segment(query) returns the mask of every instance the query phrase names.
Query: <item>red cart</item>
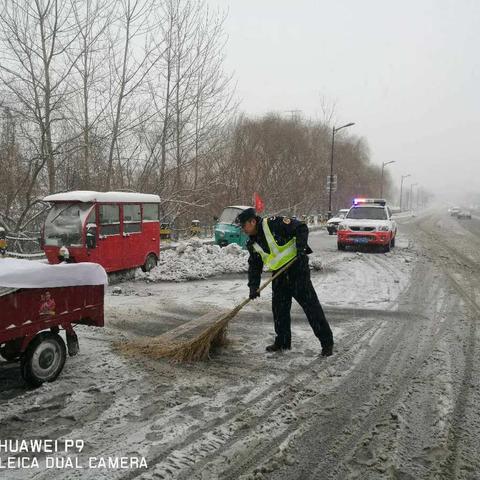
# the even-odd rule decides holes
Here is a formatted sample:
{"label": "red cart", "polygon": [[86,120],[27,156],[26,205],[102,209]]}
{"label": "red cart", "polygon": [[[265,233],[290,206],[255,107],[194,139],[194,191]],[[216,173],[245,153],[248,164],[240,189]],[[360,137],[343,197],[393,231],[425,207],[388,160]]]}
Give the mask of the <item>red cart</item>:
{"label": "red cart", "polygon": [[[73,326],[80,324],[102,327],[104,323],[104,287],[107,283],[106,271],[100,265],[92,263],[50,265],[34,261],[11,259],[0,259],[0,356],[9,361],[21,360],[21,373],[26,382],[34,386],[55,380],[62,371],[66,358],[67,347],[70,357],[79,352],[78,339]],[[60,335],[60,329],[65,331],[67,346]]]}

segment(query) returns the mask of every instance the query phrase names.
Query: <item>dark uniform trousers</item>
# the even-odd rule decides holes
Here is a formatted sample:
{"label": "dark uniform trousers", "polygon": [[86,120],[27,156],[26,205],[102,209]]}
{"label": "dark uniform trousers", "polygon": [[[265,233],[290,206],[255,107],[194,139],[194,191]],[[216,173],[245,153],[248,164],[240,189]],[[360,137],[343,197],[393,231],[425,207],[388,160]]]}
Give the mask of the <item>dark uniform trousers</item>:
{"label": "dark uniform trousers", "polygon": [[310,324],[311,328],[323,347],[333,345],[333,337],[332,332],[324,314],[323,310],[311,281],[307,258],[305,262],[299,261],[274,280],[272,284],[272,306],[274,321],[274,326],[276,335],[275,344],[286,349],[291,349],[291,318],[290,311],[293,298],[297,301],[304,311]]}

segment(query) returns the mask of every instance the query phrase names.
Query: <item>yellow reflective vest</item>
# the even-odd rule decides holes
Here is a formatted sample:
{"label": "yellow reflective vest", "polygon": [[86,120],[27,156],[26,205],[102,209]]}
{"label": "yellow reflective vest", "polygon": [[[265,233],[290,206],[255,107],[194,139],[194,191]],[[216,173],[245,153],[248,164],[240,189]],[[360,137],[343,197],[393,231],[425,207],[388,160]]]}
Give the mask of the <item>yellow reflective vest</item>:
{"label": "yellow reflective vest", "polygon": [[279,269],[295,258],[297,254],[296,241],[295,237],[284,245],[278,245],[275,240],[268,225],[268,218],[264,218],[262,221],[262,225],[265,236],[270,252],[271,253],[266,253],[257,242],[253,243],[253,248],[260,256],[263,262],[269,269],[274,271]]}

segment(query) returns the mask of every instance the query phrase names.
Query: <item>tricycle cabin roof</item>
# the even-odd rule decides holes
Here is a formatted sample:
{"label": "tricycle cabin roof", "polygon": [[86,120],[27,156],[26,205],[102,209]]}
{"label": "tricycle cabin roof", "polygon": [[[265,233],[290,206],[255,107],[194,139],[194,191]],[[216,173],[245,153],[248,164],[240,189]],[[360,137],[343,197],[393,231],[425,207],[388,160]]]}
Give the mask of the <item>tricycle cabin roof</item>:
{"label": "tricycle cabin roof", "polygon": [[47,202],[74,202],[95,203],[93,202],[110,203],[160,203],[160,199],[159,195],[130,192],[114,192],[78,191],[71,191],[69,192],[59,193],[46,196],[43,200]]}

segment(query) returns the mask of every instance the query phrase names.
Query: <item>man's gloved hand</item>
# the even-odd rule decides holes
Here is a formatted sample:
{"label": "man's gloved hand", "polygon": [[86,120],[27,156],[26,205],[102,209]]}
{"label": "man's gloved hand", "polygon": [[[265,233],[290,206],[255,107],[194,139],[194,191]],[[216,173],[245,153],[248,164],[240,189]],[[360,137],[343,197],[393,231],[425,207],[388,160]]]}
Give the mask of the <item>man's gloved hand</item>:
{"label": "man's gloved hand", "polygon": [[308,265],[308,255],[304,252],[306,251],[297,251],[297,256],[296,263],[303,267],[309,266]]}
{"label": "man's gloved hand", "polygon": [[250,288],[249,298],[250,300],[254,300],[255,298],[260,297],[260,293],[259,293],[257,288],[251,287],[253,288]]}

